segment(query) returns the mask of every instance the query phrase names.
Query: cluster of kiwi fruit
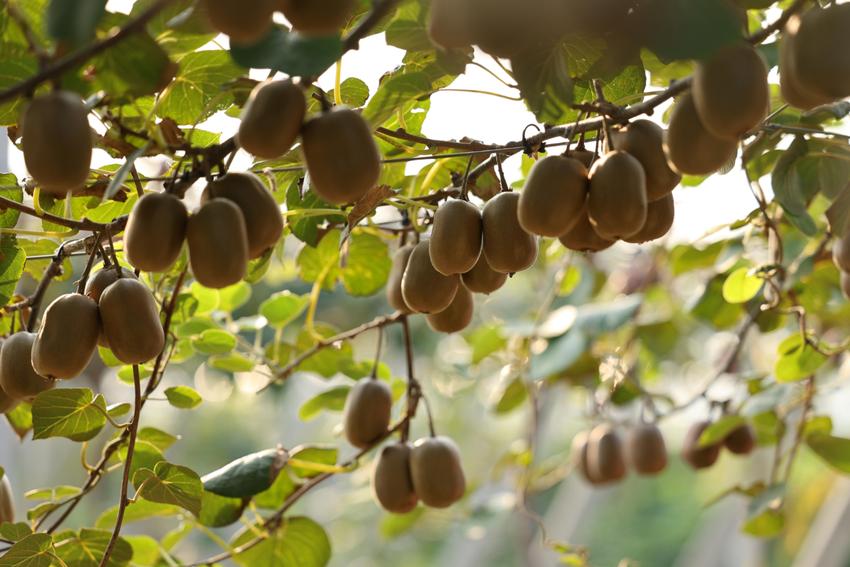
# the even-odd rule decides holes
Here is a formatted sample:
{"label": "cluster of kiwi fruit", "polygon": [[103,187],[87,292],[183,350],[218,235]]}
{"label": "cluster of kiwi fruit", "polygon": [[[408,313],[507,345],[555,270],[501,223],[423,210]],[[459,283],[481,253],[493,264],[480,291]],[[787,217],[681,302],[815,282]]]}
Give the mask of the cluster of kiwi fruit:
{"label": "cluster of kiwi fruit", "polygon": [[[419,440],[414,443],[400,442],[385,446],[376,461],[372,478],[373,492],[380,505],[387,511],[400,514],[407,513],[414,509],[420,500],[427,506],[441,508],[450,506],[462,498],[467,487],[457,446],[451,439],[441,436],[431,436]],[[381,441],[387,436],[390,425],[393,400],[391,389],[384,381],[374,378],[360,380],[349,392],[344,409],[343,430],[347,440],[357,448],[366,449]]]}
{"label": "cluster of kiwi fruit", "polygon": [[682,454],[683,459],[693,468],[698,470],[708,468],[714,465],[718,459],[721,451],[724,447],[732,453],[738,455],[748,455],[755,449],[757,442],[755,432],[749,424],[743,424],[733,429],[721,440],[713,444],[705,445],[700,443],[700,439],[704,431],[711,425],[711,421],[701,421],[692,425],[688,431],[683,443]]}
{"label": "cluster of kiwi fruit", "polygon": [[0,524],[7,523],[14,523],[15,519],[15,511],[13,499],[12,487],[7,475],[3,474],[2,479],[0,479]]}
{"label": "cluster of kiwi fruit", "polygon": [[832,251],[833,262],[840,272],[840,286],[845,296],[850,300],[850,233],[838,239],[833,246]]}
{"label": "cluster of kiwi fruit", "polygon": [[203,0],[203,7],[211,24],[216,30],[229,36],[235,44],[254,44],[263,38],[273,27],[273,16],[276,11],[282,12],[295,30],[304,35],[321,36],[337,33],[348,22],[357,4],[356,0],[325,0],[321,2],[314,0],[244,0],[237,2],[230,0]]}

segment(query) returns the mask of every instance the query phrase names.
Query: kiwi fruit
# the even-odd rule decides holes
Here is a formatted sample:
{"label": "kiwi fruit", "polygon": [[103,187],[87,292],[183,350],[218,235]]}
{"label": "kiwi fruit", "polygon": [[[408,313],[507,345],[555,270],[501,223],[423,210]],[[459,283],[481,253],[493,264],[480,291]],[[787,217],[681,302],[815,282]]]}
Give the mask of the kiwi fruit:
{"label": "kiwi fruit", "polygon": [[240,124],[236,139],[240,147],[256,157],[263,159],[273,159],[283,155],[293,146],[300,132],[305,116],[307,107],[303,89],[289,80],[264,81],[254,88],[242,112]]}
{"label": "kiwi fruit", "polygon": [[532,266],[536,262],[538,251],[537,241],[534,236],[523,229],[518,220],[518,211],[520,195],[513,192],[502,192],[497,195],[487,202],[482,210],[484,243],[483,250],[487,263],[493,271],[507,274],[511,274],[522,271]]}
{"label": "kiwi fruit", "polygon": [[[85,287],[84,293],[94,301],[99,302],[101,295],[107,287],[119,279],[119,275],[114,266],[102,268],[87,280]],[[136,276],[134,272],[123,267],[120,267],[120,277],[136,279]]]}
{"label": "kiwi fruit", "polygon": [[381,155],[372,135],[371,126],[354,110],[344,106],[338,106],[306,122],[302,131],[302,150],[313,189],[319,197],[330,203],[339,205],[358,201],[379,181],[381,170]]}
{"label": "kiwi fruit", "polygon": [[546,157],[534,164],[528,176],[518,202],[518,220],[520,225],[526,232],[542,236],[557,237],[567,232],[576,224],[583,213],[588,191],[588,170],[580,161],[567,157],[554,155]]}
{"label": "kiwi fruit", "polygon": [[756,448],[756,437],[753,428],[747,424],[743,424],[730,432],[724,440],[723,444],[731,453],[739,455],[748,455]]}
{"label": "kiwi fruit", "polygon": [[228,199],[215,198],[204,203],[198,212],[189,219],[187,234],[191,269],[195,279],[202,285],[210,288],[219,289],[238,283],[246,276],[249,252],[247,231],[245,219],[239,207]]}
{"label": "kiwi fruit", "polygon": [[459,286],[454,298],[448,307],[442,311],[430,314],[426,318],[429,326],[435,331],[449,334],[459,332],[468,327],[472,320],[474,312],[474,301],[472,292],[463,286]]}
{"label": "kiwi fruit", "polygon": [[50,194],[61,195],[82,188],[88,179],[93,148],[92,135],[88,120],[88,111],[83,101],[77,94],[65,91],[56,91],[46,94],[38,95],[29,102],[21,118],[22,147],[27,170],[42,190]]}
{"label": "kiwi fruit", "polygon": [[683,444],[682,453],[683,458],[693,469],[703,469],[708,468],[714,465],[718,459],[722,445],[716,444],[705,446],[701,446],[699,441],[702,434],[711,424],[709,421],[698,422],[691,426],[687,433]]}
{"label": "kiwi fruit", "polygon": [[180,254],[186,235],[188,220],[188,212],[182,201],[174,195],[166,193],[148,193],[143,196],[134,207],[129,216],[124,236],[125,252],[128,261],[139,270],[149,272],[163,272],[168,270],[176,261]]}
{"label": "kiwi fruit", "polygon": [[483,252],[472,269],[461,276],[463,285],[470,291],[477,293],[489,294],[494,292],[501,288],[507,281],[508,275],[503,273],[494,271],[489,265]]}
{"label": "kiwi fruit", "polygon": [[719,138],[738,139],[757,126],[767,115],[769,107],[768,72],[767,66],[758,51],[749,42],[739,41],[727,45],[721,48],[709,58],[698,63],[694,72],[691,92],[700,119],[707,131]]}
{"label": "kiwi fruit", "polygon": [[627,440],[627,444],[629,459],[636,472],[643,475],[654,475],[660,473],[666,468],[668,461],[667,452],[663,435],[657,426],[653,424],[639,424],[630,430]]}
{"label": "kiwi fruit", "polygon": [[675,216],[675,206],[672,193],[664,197],[648,204],[647,215],[646,221],[640,231],[635,234],[628,237],[624,238],[625,241],[638,244],[655,240],[662,237],[668,233],[673,224]]}
{"label": "kiwi fruit", "polygon": [[840,287],[845,298],[850,299],[850,273],[841,270],[840,275]]}
{"label": "kiwi fruit", "polygon": [[399,248],[394,255],[386,287],[387,300],[391,307],[400,312],[409,314],[413,312],[405,302],[402,291],[402,281],[405,270],[411,254],[415,247],[413,244],[407,244]]}
{"label": "kiwi fruit", "polygon": [[583,164],[588,171],[592,166],[592,165],[597,158],[596,152],[586,149],[582,144],[573,149],[568,149],[564,154],[565,157],[571,158],[576,160]]}
{"label": "kiwi fruit", "polygon": [[445,508],[459,501],[464,495],[466,488],[465,476],[462,468],[459,449],[451,439],[443,436],[439,436],[420,439],[415,443],[410,456],[410,470],[415,492],[425,505],[436,508]]}
{"label": "kiwi fruit", "polygon": [[646,175],[647,200],[651,202],[661,199],[671,193],[681,180],[681,176],[670,168],[663,150],[664,130],[657,124],[649,120],[641,119],[632,122],[623,129],[615,132],[613,136],[615,147],[630,154],[640,162]]}
{"label": "kiwi fruit", "polygon": [[642,228],[646,221],[648,204],[646,188],[646,178],[641,162],[626,152],[616,150],[606,154],[595,163],[590,172],[590,189],[587,202],[588,215],[596,233],[605,238],[611,240],[627,237],[636,233]]}
{"label": "kiwi fruit", "polygon": [[203,4],[211,24],[216,30],[229,36],[232,42],[239,44],[254,44],[264,37],[271,29],[273,24],[273,14],[275,10],[275,0],[245,0],[237,2],[230,0],[203,0]]}
{"label": "kiwi fruit", "polygon": [[581,252],[598,252],[607,249],[613,245],[616,241],[603,238],[596,232],[585,209],[574,227],[569,231],[559,237],[560,242],[568,249]]}
{"label": "kiwi fruit", "polygon": [[30,401],[40,393],[53,388],[56,383],[40,375],[33,369],[31,358],[36,334],[24,331],[13,334],[5,340],[0,348],[0,386],[7,396],[17,401]]}
{"label": "kiwi fruit", "polygon": [[244,218],[247,236],[249,259],[255,259],[277,244],[283,232],[283,218],[278,204],[260,179],[251,172],[244,173],[229,173],[208,184],[202,195],[201,201],[202,205],[211,200],[221,198],[233,202],[240,210]]}
{"label": "kiwi fruit", "polygon": [[427,31],[430,39],[437,46],[444,49],[455,49],[468,48],[471,44],[470,25],[472,17],[470,0],[431,0],[429,10]]}
{"label": "kiwi fruit", "polygon": [[415,246],[411,253],[403,275],[401,287],[403,300],[408,307],[415,312],[422,313],[437,313],[448,308],[458,291],[460,278],[456,275],[448,276],[441,274],[433,267],[430,257],[430,240],[423,240]]}
{"label": "kiwi fruit", "polygon": [[140,364],[152,359],[160,354],[165,344],[164,330],[160,321],[158,306],[151,291],[139,280],[130,278],[120,278],[105,289],[100,298],[99,307],[104,336],[116,358],[126,364]]}
{"label": "kiwi fruit", "polygon": [[801,86],[819,97],[827,97],[833,100],[850,96],[850,21],[850,4],[839,4],[823,9],[813,8],[803,14],[793,44],[792,65]]}
{"label": "kiwi fruit", "polygon": [[506,58],[521,54],[534,44],[540,36],[540,23],[547,21],[543,11],[544,0],[469,0],[471,16],[468,21],[471,41],[485,52],[495,57]]}
{"label": "kiwi fruit", "polygon": [[374,467],[372,477],[372,488],[374,496],[384,510],[396,514],[405,514],[411,512],[417,505],[419,499],[414,489],[410,468],[410,463],[412,447],[409,443],[395,443],[384,447],[377,458]]}
{"label": "kiwi fruit", "polygon": [[697,113],[691,93],[685,93],[673,106],[667,131],[665,135],[664,150],[670,167],[681,174],[696,175],[708,175],[720,169],[736,156],[737,149],[737,140],[720,138],[710,133],[703,125]]}
{"label": "kiwi fruit", "polygon": [[850,231],[848,234],[836,239],[832,249],[832,256],[834,264],[841,270],[846,272],[850,272]]}
{"label": "kiwi fruit", "polygon": [[393,400],[390,388],[385,382],[375,379],[362,379],[352,387],[346,399],[343,421],[345,435],[350,444],[357,448],[364,449],[381,439],[386,433],[390,423]]}
{"label": "kiwi fruit", "polygon": [[626,468],[623,444],[617,431],[609,425],[601,424],[592,429],[588,437],[587,454],[587,464],[590,478],[598,479],[599,482],[608,483],[619,481],[626,476]]}
{"label": "kiwi fruit", "polygon": [[351,17],[357,4],[356,0],[278,0],[280,9],[296,31],[306,35],[333,35],[343,28]]}
{"label": "kiwi fruit", "polygon": [[433,267],[441,274],[446,275],[462,274],[472,269],[481,255],[482,245],[482,216],[478,207],[465,200],[453,199],[440,206],[434,216],[429,252]]}
{"label": "kiwi fruit", "polygon": [[14,523],[15,519],[15,513],[12,488],[7,474],[3,474],[2,478],[0,478],[0,524],[7,523]]}
{"label": "kiwi fruit", "polygon": [[576,434],[573,439],[571,453],[571,459],[574,469],[580,472],[583,478],[589,483],[593,485],[601,484],[603,481],[595,476],[593,474],[588,466],[588,446],[589,432],[583,431]]}
{"label": "kiwi fruit", "polygon": [[6,394],[4,390],[0,387],[0,414],[6,413],[14,409],[18,406],[19,401],[14,399],[10,396]]}
{"label": "kiwi fruit", "polygon": [[818,106],[830,103],[834,99],[830,97],[819,95],[801,82],[796,68],[794,56],[796,37],[802,19],[797,15],[793,15],[787,23],[783,34],[780,40],[779,51],[780,88],[783,99],[793,106],[805,110],[809,110]]}
{"label": "kiwi fruit", "polygon": [[52,379],[71,379],[82,373],[88,365],[97,347],[101,329],[98,304],[88,296],[76,293],[70,293],[58,297],[47,307],[38,333],[32,348],[32,367],[39,375]]}

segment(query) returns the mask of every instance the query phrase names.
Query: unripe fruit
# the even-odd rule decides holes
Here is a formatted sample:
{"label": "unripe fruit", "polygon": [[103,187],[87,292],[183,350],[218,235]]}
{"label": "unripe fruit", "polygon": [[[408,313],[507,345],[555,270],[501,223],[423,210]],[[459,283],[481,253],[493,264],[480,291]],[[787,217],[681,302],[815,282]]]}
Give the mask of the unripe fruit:
{"label": "unripe fruit", "polygon": [[598,235],[590,221],[586,211],[584,212],[577,223],[570,231],[559,237],[560,242],[568,249],[581,252],[598,252],[606,249],[612,246],[615,241],[606,239]]}
{"label": "unripe fruit", "polygon": [[394,255],[391,269],[388,278],[386,289],[387,300],[391,307],[400,312],[405,313],[411,313],[413,312],[405,302],[402,291],[402,282],[404,273],[411,254],[415,247],[412,243],[399,248]]}
{"label": "unripe fruit", "polygon": [[647,216],[647,198],[645,173],[639,161],[628,153],[616,150],[607,154],[595,163],[590,173],[590,190],[587,203],[588,215],[596,233],[607,239],[617,239],[635,234],[643,227]]}
{"label": "unripe fruit", "polygon": [[651,202],[658,200],[672,192],[681,180],[681,176],[670,168],[663,150],[664,131],[660,126],[649,120],[641,119],[630,123],[626,128],[615,133],[614,138],[616,148],[633,156],[642,164],[646,177],[647,200]]}
{"label": "unripe fruit", "polygon": [[357,0],[279,0],[280,8],[286,18],[298,32],[309,35],[331,35],[343,28],[353,13]]}
{"label": "unripe fruit", "polygon": [[502,192],[497,195],[487,202],[482,210],[484,243],[483,251],[489,266],[496,272],[510,274],[522,271],[532,266],[537,258],[538,250],[536,238],[521,227],[518,217],[519,194],[512,192]]}
{"label": "unripe fruit", "polygon": [[623,446],[619,435],[610,425],[602,424],[591,430],[588,440],[587,457],[589,476],[603,482],[617,482],[626,476],[626,469]]}
{"label": "unripe fruit", "polygon": [[29,103],[21,118],[22,145],[27,170],[43,191],[57,195],[63,195],[84,186],[89,175],[93,144],[86,106],[77,94],[64,91],[55,91],[50,93],[37,96]]}
{"label": "unripe fruit", "polygon": [[470,0],[431,0],[429,9],[428,34],[431,40],[435,45],[444,49],[456,49],[469,47],[472,42],[470,31],[472,13],[471,12]]}
{"label": "unripe fruit", "polygon": [[636,472],[643,475],[654,475],[660,473],[666,468],[668,460],[665,442],[662,434],[658,427],[652,424],[641,424],[636,426],[629,432],[627,444],[630,461]]}
{"label": "unripe fruit", "polygon": [[188,213],[186,207],[178,197],[167,193],[148,193],[143,196],[134,207],[128,219],[124,237],[125,253],[128,261],[139,270],[149,272],[163,272],[168,270],[175,262],[179,256],[185,239],[188,221]]}
{"label": "unripe fruit", "polygon": [[474,312],[474,300],[471,292],[465,286],[459,286],[454,298],[451,303],[447,308],[440,312],[427,315],[427,321],[430,327],[437,332],[448,333],[454,333],[459,332],[468,327],[472,320]]}
{"label": "unripe fruit", "polygon": [[329,203],[340,205],[357,201],[373,188],[379,179],[381,171],[380,154],[368,123],[355,111],[347,107],[339,106],[308,121],[302,131],[302,149],[314,192]]}
{"label": "unripe fruit", "polygon": [[729,433],[725,439],[723,444],[728,450],[734,454],[741,455],[748,455],[756,448],[756,438],[755,433],[750,425],[745,424],[736,428]]}
{"label": "unripe fruit", "polygon": [[382,438],[386,433],[390,423],[393,400],[391,390],[385,382],[375,379],[362,379],[352,387],[347,397],[344,412],[343,422],[345,435],[350,444],[361,449],[367,448]]}
{"label": "unripe fruit", "polygon": [[0,348],[0,386],[7,396],[18,401],[30,401],[40,393],[53,388],[55,383],[36,373],[32,366],[31,360],[33,344],[37,335],[27,332],[18,332],[7,338]]}
{"label": "unripe fruit", "polygon": [[218,289],[233,285],[242,280],[247,275],[248,249],[248,238],[245,220],[240,209],[228,199],[212,199],[205,203],[198,212],[189,219],[187,234],[191,267],[194,277],[200,284],[210,288]]}
{"label": "unripe fruit", "polygon": [[249,258],[256,258],[277,244],[283,232],[283,219],[278,204],[259,178],[252,173],[229,173],[207,185],[202,195],[201,203],[205,204],[211,200],[220,198],[228,200],[237,206],[241,212],[245,222],[248,247]]}
{"label": "unripe fruit", "polygon": [[[87,280],[84,293],[94,301],[99,302],[101,296],[107,287],[119,279],[119,277],[114,266],[110,266],[100,270],[93,275]],[[121,278],[128,278],[137,279],[134,272],[121,266]]]}
{"label": "unripe fruit", "polygon": [[737,150],[737,142],[732,139],[719,138],[707,131],[701,122],[694,105],[691,93],[686,93],[674,105],[665,137],[664,150],[671,168],[683,174],[696,175],[708,175],[718,170],[735,157]]}
{"label": "unripe fruit", "polygon": [[817,94],[809,87],[801,82],[796,66],[794,54],[797,34],[801,23],[801,18],[797,15],[793,15],[789,20],[780,41],[779,54],[780,84],[782,97],[791,105],[804,110],[808,110],[831,102],[833,98]]}
{"label": "unripe fruit", "polygon": [[794,69],[801,85],[819,97],[828,97],[834,100],[850,96],[850,21],[850,4],[839,4],[824,9],[812,8],[803,15],[795,38],[792,56]]}
{"label": "unripe fruit", "polygon": [[272,18],[274,11],[274,0],[243,0],[238,2],[233,0],[203,0],[210,22],[216,30],[229,36],[232,42],[239,44],[253,44],[263,38],[271,29],[273,22]]}
{"label": "unripe fruit", "polygon": [[836,239],[832,249],[832,255],[834,264],[841,270],[846,272],[850,272],[850,231],[848,234]]}
{"label": "unripe fruit", "polygon": [[682,456],[685,461],[695,469],[701,469],[708,468],[714,465],[719,456],[722,445],[717,444],[701,447],[699,441],[702,434],[712,423],[705,421],[696,423],[690,428],[686,435],[683,445],[682,452]]}
{"label": "unripe fruit", "polygon": [[578,471],[587,482],[593,485],[602,484],[603,481],[592,474],[588,466],[588,446],[589,432],[583,431],[576,434],[573,439],[571,453],[571,459],[574,469]]}
{"label": "unripe fruit", "polygon": [[624,238],[625,241],[638,244],[655,240],[662,237],[668,233],[673,224],[675,216],[675,206],[672,193],[656,201],[649,203],[647,213],[647,218],[642,229],[632,236]]}
{"label": "unripe fruit", "polygon": [[447,437],[440,436],[419,439],[414,445],[410,460],[410,470],[415,492],[425,505],[436,508],[445,508],[460,500],[467,489],[459,451],[455,443]]}
{"label": "unripe fruit", "polygon": [[502,287],[507,280],[508,275],[506,274],[494,271],[489,265],[483,252],[474,267],[469,271],[462,275],[462,283],[468,290],[477,293],[489,294],[496,291]]}
{"label": "unripe fruit", "polygon": [[96,349],[101,328],[97,303],[86,295],[71,293],[59,297],[52,302],[45,311],[41,326],[34,343],[31,356],[33,368],[39,375],[54,379],[71,379],[82,373],[88,365]]}
{"label": "unripe fruit", "polygon": [[450,305],[458,290],[460,278],[456,275],[445,276],[436,271],[431,263],[429,251],[430,245],[429,240],[425,240],[416,245],[409,258],[408,263],[403,275],[401,288],[404,301],[409,308],[418,313],[436,313],[444,310]]}
{"label": "unripe fruit", "polygon": [[556,155],[544,158],[536,163],[531,169],[518,202],[518,220],[521,227],[527,232],[542,236],[557,237],[569,231],[579,220],[583,213],[588,190],[588,170],[580,161],[570,158]]}
{"label": "unripe fruit", "polygon": [[698,63],[694,74],[691,92],[700,120],[707,130],[716,137],[736,140],[757,126],[766,117],[769,106],[769,97],[767,77],[768,69],[759,53],[751,44],[741,41],[724,46],[708,59]]}
{"label": "unripe fruit", "polygon": [[419,499],[414,490],[410,469],[410,460],[413,447],[408,443],[397,443],[383,447],[375,463],[372,478],[372,485],[373,493],[383,509],[389,512],[397,514],[405,514],[413,510],[417,505]]}
{"label": "unripe fruit", "polygon": [[462,274],[472,269],[481,255],[482,245],[482,217],[479,208],[466,200],[453,199],[440,206],[434,216],[429,252],[433,267],[443,275]]}
{"label": "unripe fruit", "polygon": [[0,481],[0,524],[7,523],[14,523],[15,519],[15,513],[12,488],[8,477],[5,473]]}
{"label": "unripe fruit", "polygon": [[303,89],[288,79],[262,82],[254,88],[243,110],[237,137],[238,145],[256,157],[264,159],[274,159],[286,153],[294,144],[300,132],[306,113],[306,102]]}
{"label": "unripe fruit", "polygon": [[125,364],[141,364],[159,355],[165,344],[164,332],[159,316],[159,310],[153,295],[149,289],[138,280],[129,278],[120,278],[103,292],[99,302],[99,306],[104,335],[114,355]]}

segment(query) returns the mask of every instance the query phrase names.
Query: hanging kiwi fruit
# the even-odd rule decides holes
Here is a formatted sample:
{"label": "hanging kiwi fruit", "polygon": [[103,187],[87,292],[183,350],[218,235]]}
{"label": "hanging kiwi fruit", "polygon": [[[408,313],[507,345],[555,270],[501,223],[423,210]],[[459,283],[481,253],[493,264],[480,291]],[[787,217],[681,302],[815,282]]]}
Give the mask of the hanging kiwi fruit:
{"label": "hanging kiwi fruit", "polygon": [[831,101],[850,96],[850,33],[850,5],[846,4],[833,4],[825,8],[814,7],[806,11],[802,16],[796,33],[793,38],[791,56],[791,66],[800,86],[815,97],[822,97]]}
{"label": "hanging kiwi fruit", "polygon": [[662,433],[655,424],[638,424],[629,431],[626,444],[630,462],[637,473],[643,475],[655,475],[660,473],[666,468],[668,461],[666,446]]}
{"label": "hanging kiwi fruit", "polygon": [[737,140],[728,138],[719,138],[708,131],[702,123],[695,106],[692,93],[686,93],[674,104],[665,138],[664,150],[671,168],[682,174],[695,175],[708,175],[720,169],[736,156],[737,150]]}
{"label": "hanging kiwi fruit", "polygon": [[430,257],[430,240],[423,240],[415,246],[411,253],[402,278],[402,294],[405,304],[414,311],[420,313],[437,313],[448,308],[458,291],[460,278],[456,275],[446,276],[440,273],[433,267]]}
{"label": "hanging kiwi fruit", "polygon": [[435,331],[449,334],[459,332],[468,327],[472,320],[474,313],[474,299],[472,293],[464,286],[459,286],[454,298],[448,307],[440,312],[428,314],[426,318],[429,326]]}
{"label": "hanging kiwi fruit", "polygon": [[618,481],[626,476],[626,467],[625,452],[622,441],[618,433],[611,425],[601,424],[592,429],[589,435],[587,443],[587,466],[590,478],[597,479],[602,483],[610,483]]}
{"label": "hanging kiwi fruit", "polygon": [[435,508],[446,508],[460,500],[466,491],[466,482],[461,463],[460,451],[454,441],[444,436],[421,438],[414,445],[410,458],[410,469],[414,490],[421,501],[427,506]]}
{"label": "hanging kiwi fruit", "polygon": [[559,237],[559,241],[567,248],[574,251],[583,252],[598,252],[606,249],[612,246],[616,240],[610,240],[602,237],[597,233],[590,220],[585,207],[585,209],[575,226],[569,231]]}
{"label": "hanging kiwi fruit", "polygon": [[186,235],[188,220],[188,212],[182,201],[174,195],[167,193],[146,193],[135,205],[129,216],[124,236],[125,252],[128,261],[139,270],[149,272],[165,272],[175,263],[180,254]]}
{"label": "hanging kiwi fruit", "polygon": [[667,195],[656,201],[649,203],[647,209],[647,216],[643,226],[637,233],[623,239],[627,242],[640,244],[661,238],[667,234],[672,227],[675,216],[675,206],[672,193]]}
{"label": "hanging kiwi fruit", "polygon": [[538,249],[536,237],[521,227],[518,218],[518,211],[520,195],[513,192],[501,192],[486,203],[482,212],[484,245],[483,250],[487,263],[494,271],[506,274],[511,274],[525,270],[532,266],[537,259]]}
{"label": "hanging kiwi fruit", "polygon": [[604,238],[611,240],[621,239],[637,233],[644,225],[646,221],[648,206],[646,186],[646,176],[640,162],[628,153],[617,149],[608,153],[594,163],[590,173],[590,189],[587,202],[587,211],[595,232]]}
{"label": "hanging kiwi fruit", "polygon": [[53,380],[74,378],[83,372],[91,360],[96,350],[101,330],[100,316],[97,303],[87,295],[71,293],[58,297],[45,310],[41,325],[32,347],[31,362],[36,373]]}
{"label": "hanging kiwi fruit", "polygon": [[370,446],[386,434],[391,420],[392,401],[392,393],[388,385],[383,381],[372,378],[360,379],[350,391],[347,397],[343,413],[344,432],[347,440],[355,447],[362,449]]}
{"label": "hanging kiwi fruit", "polygon": [[651,202],[661,199],[671,193],[681,180],[681,176],[670,168],[663,150],[664,129],[650,120],[642,119],[630,122],[625,128],[613,131],[613,139],[615,147],[630,154],[639,161],[643,168],[646,176],[647,200]]}
{"label": "hanging kiwi fruit", "polygon": [[207,200],[196,214],[189,219],[187,234],[190,262],[193,275],[200,284],[213,289],[220,289],[237,283],[246,277],[249,254],[248,235],[245,219],[239,207],[228,199],[217,198]]}
{"label": "hanging kiwi fruit", "polygon": [[289,79],[260,82],[253,90],[243,110],[236,139],[239,146],[257,158],[266,159],[274,159],[283,155],[292,148],[300,132],[306,113],[307,107],[303,89]]}
{"label": "hanging kiwi fruit", "polygon": [[134,272],[123,267],[120,268],[120,271],[116,270],[114,266],[108,266],[98,271],[87,279],[84,292],[89,297],[96,302],[99,302],[101,296],[105,289],[120,278],[128,278],[137,279]]}
{"label": "hanging kiwi fruit", "polygon": [[470,0],[431,0],[429,8],[427,31],[430,39],[435,45],[443,49],[460,49],[470,47],[473,41],[471,35],[472,6]]}
{"label": "hanging kiwi fruit", "polygon": [[122,277],[107,287],[100,297],[99,310],[105,339],[116,358],[126,364],[141,364],[154,358],[160,354],[165,344],[165,335],[159,315],[159,309],[153,294],[143,283],[136,279]]}
{"label": "hanging kiwi fruit", "polygon": [[603,479],[596,477],[588,465],[588,448],[589,432],[583,431],[576,434],[573,439],[571,450],[571,461],[575,470],[579,472],[586,482],[592,485],[598,485],[604,483]]}
{"label": "hanging kiwi fruit", "polygon": [[7,396],[17,401],[30,401],[40,393],[51,389],[55,386],[55,382],[40,375],[34,370],[32,363],[32,353],[36,335],[30,332],[22,331],[14,334],[4,340],[0,352],[0,386]]}
{"label": "hanging kiwi fruit", "polygon": [[789,20],[786,25],[780,41],[779,52],[780,88],[783,99],[793,106],[805,110],[809,110],[815,107],[832,102],[833,98],[828,96],[818,94],[815,87],[809,87],[801,80],[796,67],[795,52],[796,36],[799,30],[802,20],[796,13]]}
{"label": "hanging kiwi fruit", "polygon": [[731,431],[725,438],[722,445],[732,453],[738,455],[749,455],[755,449],[757,442],[755,432],[749,424],[742,424]]}
{"label": "hanging kiwi fruit", "polygon": [[712,424],[708,421],[703,421],[695,423],[691,426],[687,433],[683,443],[682,454],[683,459],[693,468],[698,470],[701,469],[709,468],[715,464],[719,457],[722,445],[718,443],[704,446],[700,444],[700,438],[705,430]]}
{"label": "hanging kiwi fruit", "polygon": [[324,0],[320,2],[316,0],[278,0],[278,7],[296,31],[306,35],[331,35],[340,31],[352,16],[357,4],[357,0]]}
{"label": "hanging kiwi fruit", "polygon": [[405,270],[411,254],[416,246],[412,244],[407,244],[399,248],[393,256],[392,264],[386,286],[387,301],[392,308],[402,313],[411,313],[413,312],[404,300],[402,289],[402,281]]}
{"label": "hanging kiwi fruit", "polygon": [[383,509],[393,514],[407,514],[417,507],[419,499],[414,489],[410,466],[412,447],[408,442],[399,442],[384,447],[380,452],[375,462],[371,482],[373,493],[376,499]]}
{"label": "hanging kiwi fruit", "polygon": [[485,255],[482,253],[475,265],[472,269],[462,275],[462,284],[470,291],[476,293],[489,294],[494,292],[501,288],[507,281],[508,274],[497,272],[491,268],[487,262]]}
{"label": "hanging kiwi fruit", "polygon": [[575,226],[583,213],[588,192],[588,171],[584,164],[575,159],[561,155],[547,156],[534,164],[528,176],[518,202],[518,218],[520,226],[527,232],[541,236],[557,237],[567,232]]}
{"label": "hanging kiwi fruit", "polygon": [[430,240],[429,252],[432,265],[440,273],[447,276],[465,273],[473,268],[482,254],[482,216],[479,208],[466,200],[452,199],[439,207],[434,215],[432,232]]}
{"label": "hanging kiwi fruit", "polygon": [[232,42],[239,44],[254,44],[264,37],[271,30],[273,23],[273,14],[275,10],[275,0],[243,0],[238,2],[231,0],[203,0],[205,11],[212,25],[218,32],[228,35]]}

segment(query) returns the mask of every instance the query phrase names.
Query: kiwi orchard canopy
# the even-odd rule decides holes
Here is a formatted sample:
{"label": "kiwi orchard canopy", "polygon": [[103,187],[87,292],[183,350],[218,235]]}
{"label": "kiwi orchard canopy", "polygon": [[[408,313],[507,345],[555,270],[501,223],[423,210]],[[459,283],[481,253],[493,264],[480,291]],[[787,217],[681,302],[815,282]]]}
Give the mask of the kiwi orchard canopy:
{"label": "kiwi orchard canopy", "polygon": [[[727,477],[717,491],[751,500],[743,531],[761,538],[779,537],[794,508],[795,464],[807,457],[847,474],[850,439],[837,436],[818,402],[833,393],[847,347],[850,264],[850,137],[840,132],[850,101],[850,4],[732,0],[372,0],[127,0],[127,14],[100,0],[6,0],[0,8],[0,118],[26,169],[0,175],[0,410],[27,452],[61,438],[81,445],[84,480],[59,466],[56,488],[26,487],[28,462],[0,462],[0,494],[0,565],[327,565],[340,518],[320,525],[310,495],[324,488],[365,528],[378,509],[395,514],[374,522],[395,535],[468,522],[472,509],[504,510],[487,500],[510,485],[516,515],[533,534],[564,525],[547,504],[572,470],[593,490],[636,475],[674,475],[674,457],[696,470],[723,466],[725,457],[772,451],[770,470],[747,486]],[[261,379],[255,396],[292,400],[288,380],[310,385],[308,374],[331,380],[288,417],[309,421],[320,416],[341,430],[295,427],[274,433],[277,446],[228,461],[223,448],[202,442],[211,465],[190,460],[192,439],[157,417],[156,402],[191,411],[204,401],[171,367]],[[440,139],[426,133],[435,92],[511,99],[533,115],[538,133],[508,140]],[[674,244],[666,240],[687,190],[735,169],[753,210],[699,242]],[[346,55],[379,34],[404,56],[370,88]],[[593,565],[595,549],[543,537],[514,545],[509,557],[527,557],[526,546],[567,565]],[[339,565],[385,557],[383,546],[336,547]],[[689,344],[710,344],[713,335],[731,339],[722,357],[694,361]],[[526,411],[508,443],[486,419]],[[90,378],[96,358],[132,388],[124,391]],[[249,447],[234,413],[227,413],[227,447]],[[152,518],[180,527],[157,540],[136,522]],[[501,90],[456,88],[475,69]],[[588,411],[552,412],[565,389]],[[427,550],[411,537],[409,552],[422,563],[434,557],[430,536]],[[244,413],[258,436],[263,412],[229,408]],[[364,505],[355,484],[369,480],[373,499]],[[207,128],[239,119],[230,136]],[[686,368],[717,366],[698,380]],[[15,517],[25,491],[34,504]],[[507,169],[522,172],[520,182],[508,184]],[[327,309],[340,295],[345,295],[346,309]]]}

